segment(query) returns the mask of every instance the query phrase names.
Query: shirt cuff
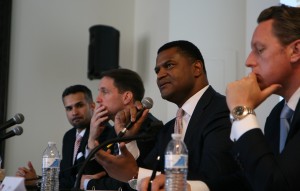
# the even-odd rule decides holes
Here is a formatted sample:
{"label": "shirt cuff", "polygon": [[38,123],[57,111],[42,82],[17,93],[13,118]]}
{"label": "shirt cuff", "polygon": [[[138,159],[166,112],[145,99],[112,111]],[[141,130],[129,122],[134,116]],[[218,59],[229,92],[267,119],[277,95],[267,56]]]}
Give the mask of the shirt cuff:
{"label": "shirt cuff", "polygon": [[137,143],[136,141],[132,141],[128,143],[127,142],[126,146],[128,150],[133,156],[135,159],[135,160],[139,157],[140,153],[139,149],[138,148]]}
{"label": "shirt cuff", "polygon": [[[138,184],[143,178],[147,177],[150,177],[152,174],[152,170],[147,169],[139,167],[138,176]],[[160,172],[156,172],[156,175],[162,173]]]}
{"label": "shirt cuff", "polygon": [[210,191],[208,187],[204,182],[200,181],[187,181],[190,185],[191,186],[191,190],[193,191],[197,190],[198,191]]}
{"label": "shirt cuff", "polygon": [[259,128],[258,122],[256,116],[252,114],[250,114],[244,118],[240,120],[237,120],[232,123],[231,133],[230,135],[230,139],[233,141],[237,141],[243,134],[252,129]]}
{"label": "shirt cuff", "polygon": [[89,156],[90,150],[88,148],[88,146],[86,144],[85,151],[85,158],[87,158],[88,154]]}
{"label": "shirt cuff", "polygon": [[84,190],[87,190],[88,182],[91,180],[89,179],[85,179],[84,182]]}

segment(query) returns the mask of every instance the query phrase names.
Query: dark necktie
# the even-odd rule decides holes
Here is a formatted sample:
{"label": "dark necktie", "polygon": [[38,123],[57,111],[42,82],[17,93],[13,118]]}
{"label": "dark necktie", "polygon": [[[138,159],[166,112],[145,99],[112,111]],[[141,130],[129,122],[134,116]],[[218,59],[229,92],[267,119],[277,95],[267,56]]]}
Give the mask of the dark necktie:
{"label": "dark necktie", "polygon": [[286,103],[281,112],[280,119],[280,139],[279,152],[281,153],[285,145],[287,136],[290,129],[290,122],[294,111],[293,110],[289,108],[287,104]]}

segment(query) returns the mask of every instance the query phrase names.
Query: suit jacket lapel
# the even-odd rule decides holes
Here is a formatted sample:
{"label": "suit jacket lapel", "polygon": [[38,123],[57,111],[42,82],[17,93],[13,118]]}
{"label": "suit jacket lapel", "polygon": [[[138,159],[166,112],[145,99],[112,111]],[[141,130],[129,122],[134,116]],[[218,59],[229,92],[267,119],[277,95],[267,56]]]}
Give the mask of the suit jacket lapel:
{"label": "suit jacket lapel", "polygon": [[67,160],[71,167],[73,164],[73,159],[74,145],[76,138],[76,128],[74,128],[73,127],[72,132],[70,135],[69,141],[67,141],[67,145],[68,144],[66,148],[67,150],[63,152],[67,153],[69,154],[65,154],[64,157],[68,157]]}
{"label": "suit jacket lapel", "polygon": [[290,129],[287,139],[287,143],[299,130],[300,124],[300,105],[299,101],[298,101],[295,111],[293,115],[293,118],[291,122]]}
{"label": "suit jacket lapel", "polygon": [[280,117],[281,111],[284,105],[285,101],[283,100],[277,104],[273,109],[267,119],[266,122],[264,130],[265,132],[265,136],[274,153],[277,154],[279,154],[279,149],[280,131]]}
{"label": "suit jacket lapel", "polygon": [[[202,120],[202,115],[204,111],[207,106],[211,101],[213,97],[213,93],[214,95],[216,93],[214,89],[210,86],[209,87],[204,93],[198,101],[198,102],[194,110],[188,125],[185,136],[184,140],[186,144],[187,143],[189,139],[190,141],[195,129],[190,127],[195,127],[199,120]],[[200,128],[202,127],[197,127]]]}
{"label": "suit jacket lapel", "polygon": [[[83,162],[85,159],[85,151],[88,140],[89,132],[89,128],[86,128],[86,130],[82,139],[80,143],[80,145],[76,155],[75,162],[74,164],[77,164]],[[78,156],[79,153],[81,153],[80,155],[82,156]]]}

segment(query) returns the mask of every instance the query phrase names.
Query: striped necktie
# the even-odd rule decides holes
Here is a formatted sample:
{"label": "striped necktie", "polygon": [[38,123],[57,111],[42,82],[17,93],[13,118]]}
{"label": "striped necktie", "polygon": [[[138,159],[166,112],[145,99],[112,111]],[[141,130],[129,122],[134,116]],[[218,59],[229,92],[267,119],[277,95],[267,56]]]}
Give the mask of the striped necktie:
{"label": "striped necktie", "polygon": [[76,159],[77,154],[82,138],[83,137],[79,134],[77,134],[76,139],[74,146],[73,161],[73,165]]}
{"label": "striped necktie", "polygon": [[182,134],[183,128],[182,118],[184,113],[183,109],[181,108],[179,108],[176,114],[176,119],[174,129],[174,133],[178,134]]}
{"label": "striped necktie", "polygon": [[285,145],[288,133],[290,129],[290,124],[292,116],[294,112],[293,110],[289,108],[287,104],[286,103],[282,110],[280,117],[280,139],[279,152],[281,153]]}

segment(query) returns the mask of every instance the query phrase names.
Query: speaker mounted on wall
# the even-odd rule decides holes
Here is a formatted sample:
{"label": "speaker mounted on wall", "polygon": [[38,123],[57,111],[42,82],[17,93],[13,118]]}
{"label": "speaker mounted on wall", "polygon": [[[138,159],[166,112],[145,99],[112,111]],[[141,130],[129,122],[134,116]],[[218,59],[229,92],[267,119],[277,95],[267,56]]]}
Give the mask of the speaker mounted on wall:
{"label": "speaker mounted on wall", "polygon": [[90,35],[90,39],[88,51],[88,77],[90,80],[95,79],[100,79],[102,71],[105,71],[119,68],[119,46],[120,32],[116,29],[110,26],[102,25],[96,25],[89,28]]}

